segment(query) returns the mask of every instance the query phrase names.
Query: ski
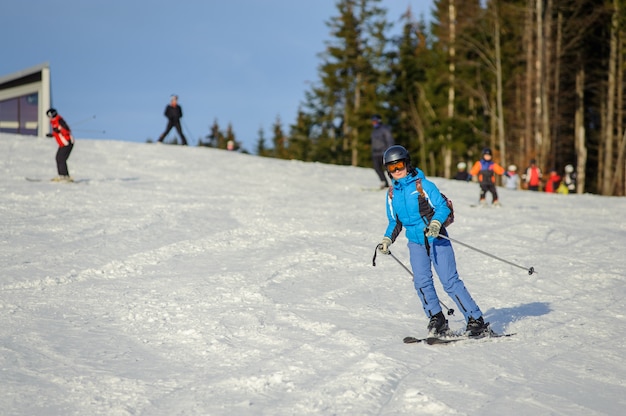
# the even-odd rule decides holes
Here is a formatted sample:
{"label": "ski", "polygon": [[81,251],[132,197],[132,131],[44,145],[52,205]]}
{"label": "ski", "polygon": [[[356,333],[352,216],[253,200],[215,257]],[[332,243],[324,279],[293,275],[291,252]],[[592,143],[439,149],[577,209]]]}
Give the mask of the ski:
{"label": "ski", "polygon": [[472,208],[502,208],[502,205],[500,204],[495,205],[491,204],[470,204],[469,206]]}
{"label": "ski", "polygon": [[483,334],[478,336],[468,336],[464,334],[456,335],[449,335],[437,337],[430,337],[426,338],[425,342],[429,345],[442,345],[462,341],[480,340],[484,340],[492,338],[509,337],[515,335],[515,333],[508,333],[500,334],[493,332]]}
{"label": "ski", "polygon": [[30,182],[41,182],[62,183],[78,183],[85,182],[88,180],[84,179],[80,179],[76,180],[72,179],[66,180],[58,180],[57,178],[47,179],[37,178],[25,177],[26,180]]}
{"label": "ski", "polygon": [[403,339],[403,341],[404,343],[409,344],[414,343],[418,343],[426,341],[426,338],[417,338],[412,336],[408,336]]}
{"label": "ski", "polygon": [[454,333],[446,335],[432,337],[420,338],[409,336],[405,337],[402,341],[406,344],[421,343],[425,343],[429,345],[442,345],[456,342],[461,341],[476,340],[505,337],[510,337],[517,334],[515,333],[506,333],[500,334],[493,332],[474,337],[470,337],[464,334],[456,334]]}

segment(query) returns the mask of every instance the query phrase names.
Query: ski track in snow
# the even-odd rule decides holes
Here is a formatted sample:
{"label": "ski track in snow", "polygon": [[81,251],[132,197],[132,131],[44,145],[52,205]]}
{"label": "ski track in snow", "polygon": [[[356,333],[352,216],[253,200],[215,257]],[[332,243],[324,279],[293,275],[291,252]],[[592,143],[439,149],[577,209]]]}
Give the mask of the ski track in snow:
{"label": "ski track in snow", "polygon": [[[452,237],[525,267],[534,266],[539,273],[534,275],[456,245],[458,269],[495,331],[517,332],[516,337],[461,343],[445,346],[403,345],[403,336],[425,334],[426,321],[408,274],[388,256],[378,255],[376,268],[370,261],[385,228],[384,192],[364,192],[376,179],[372,170],[268,159],[210,149],[80,140],[68,162],[77,184],[26,182],[23,177],[47,178],[54,170],[54,147],[50,140],[0,134],[0,141],[8,152],[0,157],[1,242],[0,311],[3,318],[0,333],[0,408],[3,414],[56,415],[293,415],[298,414],[421,415],[621,415],[626,404],[624,332],[625,267],[620,251],[626,242],[625,199],[580,195],[566,196],[500,191],[503,209],[470,208],[479,193],[476,185],[435,178],[442,191],[454,201],[456,220],[450,230]],[[408,264],[404,237],[391,246],[395,255]],[[453,330],[464,326],[459,311],[449,319]],[[457,308],[444,294],[442,301]]]}

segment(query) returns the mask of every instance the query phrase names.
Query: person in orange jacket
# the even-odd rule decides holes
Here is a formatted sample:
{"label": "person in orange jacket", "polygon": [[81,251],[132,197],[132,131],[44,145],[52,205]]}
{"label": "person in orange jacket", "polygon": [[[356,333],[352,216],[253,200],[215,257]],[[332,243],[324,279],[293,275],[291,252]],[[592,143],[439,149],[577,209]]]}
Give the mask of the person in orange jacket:
{"label": "person in orange jacket", "polygon": [[54,108],[50,108],[46,113],[50,120],[52,128],[52,133],[47,135],[50,137],[54,137],[59,147],[57,151],[56,158],[58,176],[52,180],[54,181],[64,181],[71,182],[72,178],[70,177],[67,165],[67,161],[73,149],[74,141],[70,128],[63,118],[58,113]]}
{"label": "person in orange jacket", "polygon": [[480,186],[480,202],[481,206],[486,205],[486,195],[489,191],[492,195],[492,204],[495,206],[501,206],[498,200],[498,196],[495,184],[496,177],[495,174],[509,176],[503,167],[492,160],[492,152],[490,148],[484,148],[482,154],[482,158],[474,164],[469,173],[472,177],[476,175]]}

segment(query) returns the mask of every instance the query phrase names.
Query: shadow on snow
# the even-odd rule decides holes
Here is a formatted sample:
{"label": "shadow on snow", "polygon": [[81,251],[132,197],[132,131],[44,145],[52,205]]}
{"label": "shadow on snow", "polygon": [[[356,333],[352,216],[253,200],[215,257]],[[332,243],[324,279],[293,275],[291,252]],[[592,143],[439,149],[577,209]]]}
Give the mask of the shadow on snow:
{"label": "shadow on snow", "polygon": [[490,309],[485,314],[485,320],[491,322],[491,328],[497,332],[501,332],[511,323],[527,317],[534,317],[548,314],[552,310],[547,302],[534,302],[509,308],[495,309]]}

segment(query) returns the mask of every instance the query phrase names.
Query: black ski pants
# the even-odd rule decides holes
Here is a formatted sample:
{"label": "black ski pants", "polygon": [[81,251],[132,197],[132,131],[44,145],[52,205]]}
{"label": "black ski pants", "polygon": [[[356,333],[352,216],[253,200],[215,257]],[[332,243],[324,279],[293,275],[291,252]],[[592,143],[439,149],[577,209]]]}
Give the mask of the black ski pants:
{"label": "black ski pants", "polygon": [[68,145],[58,148],[56,155],[56,159],[58,175],[63,176],[69,176],[69,173],[67,165],[67,161],[70,155],[73,148],[73,143],[69,143]]}
{"label": "black ski pants", "polygon": [[162,142],[167,135],[171,130],[171,129],[175,127],[177,131],[181,138],[182,142],[183,145],[187,145],[187,142],[185,137],[182,131],[180,120],[169,120],[165,131],[159,138],[157,141]]}
{"label": "black ski pants", "polygon": [[388,183],[384,165],[383,164],[383,154],[375,153],[373,153],[372,156],[373,165],[374,169],[378,176],[381,182],[382,182],[388,185]]}
{"label": "black ski pants", "polygon": [[486,195],[488,192],[492,194],[492,202],[494,202],[498,200],[498,196],[495,184],[491,183],[481,183],[480,186],[480,200],[484,200],[486,199]]}

